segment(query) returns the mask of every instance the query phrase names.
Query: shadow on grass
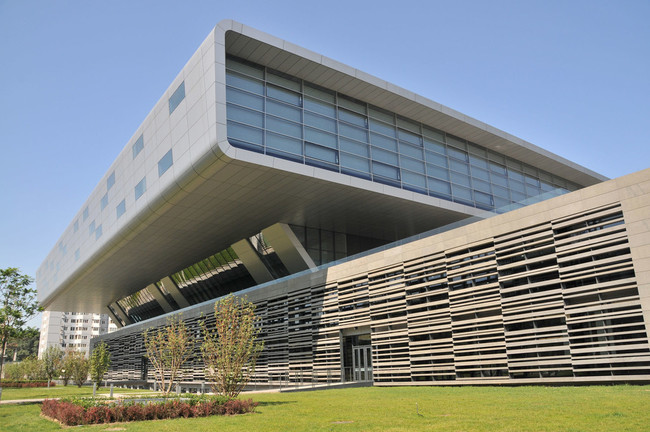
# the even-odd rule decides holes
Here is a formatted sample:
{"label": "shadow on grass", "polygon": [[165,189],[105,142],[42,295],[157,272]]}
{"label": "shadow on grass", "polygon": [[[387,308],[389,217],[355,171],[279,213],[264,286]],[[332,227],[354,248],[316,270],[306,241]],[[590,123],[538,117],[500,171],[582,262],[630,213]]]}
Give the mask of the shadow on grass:
{"label": "shadow on grass", "polygon": [[262,407],[265,406],[276,406],[280,405],[293,404],[298,402],[296,401],[263,401],[265,402],[260,401],[259,403],[258,401],[258,406]]}

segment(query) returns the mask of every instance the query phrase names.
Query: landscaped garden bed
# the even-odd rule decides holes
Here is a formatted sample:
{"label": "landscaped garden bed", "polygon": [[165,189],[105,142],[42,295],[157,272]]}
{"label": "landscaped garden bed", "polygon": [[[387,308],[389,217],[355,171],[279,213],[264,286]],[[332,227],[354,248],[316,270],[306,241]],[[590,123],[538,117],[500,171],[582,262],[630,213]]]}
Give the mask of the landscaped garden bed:
{"label": "landscaped garden bed", "polygon": [[131,400],[127,399],[117,400],[108,400],[93,398],[62,399],[60,400],[48,399],[43,402],[41,412],[44,416],[54,419],[67,426],[150,420],[197,417],[204,417],[216,415],[232,415],[249,413],[254,411],[257,404],[250,399],[246,400],[232,399],[215,396],[199,396],[185,395],[181,398],[177,397],[158,398],[149,400]]}
{"label": "landscaped garden bed", "polygon": [[[26,380],[8,381],[4,381],[0,381],[0,387],[7,388],[25,388],[44,387],[48,387],[48,380]],[[49,386],[55,386],[55,382],[51,381]]]}

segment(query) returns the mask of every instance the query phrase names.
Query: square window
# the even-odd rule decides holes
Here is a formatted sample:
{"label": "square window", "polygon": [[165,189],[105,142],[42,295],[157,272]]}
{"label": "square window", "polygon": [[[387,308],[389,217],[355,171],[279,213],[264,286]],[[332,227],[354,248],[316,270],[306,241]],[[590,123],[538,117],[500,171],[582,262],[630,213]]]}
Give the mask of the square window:
{"label": "square window", "polygon": [[115,172],[113,171],[109,177],[107,179],[107,191],[111,189],[111,188],[115,183]]}
{"label": "square window", "polygon": [[133,159],[137,158],[136,157],[143,149],[144,148],[143,135],[141,134],[140,136],[135,142],[132,147],[133,155]]}
{"label": "square window", "polygon": [[170,149],[160,160],[158,163],[158,167],[159,177],[163,175],[173,164],[173,159],[172,150]]}
{"label": "square window", "polygon": [[104,194],[104,195],[101,199],[101,210],[103,210],[108,204],[108,192]]}
{"label": "square window", "polygon": [[184,99],[185,97],[185,91],[184,80],[174,92],[169,99],[169,110],[170,116],[173,112]]}
{"label": "square window", "polygon": [[136,185],[134,189],[135,193],[135,200],[139,199],[144,193],[146,190],[146,177],[142,177],[144,178]]}
{"label": "square window", "polygon": [[125,212],[126,210],[125,204],[125,200],[123,199],[118,205],[116,208],[116,216],[118,220]]}

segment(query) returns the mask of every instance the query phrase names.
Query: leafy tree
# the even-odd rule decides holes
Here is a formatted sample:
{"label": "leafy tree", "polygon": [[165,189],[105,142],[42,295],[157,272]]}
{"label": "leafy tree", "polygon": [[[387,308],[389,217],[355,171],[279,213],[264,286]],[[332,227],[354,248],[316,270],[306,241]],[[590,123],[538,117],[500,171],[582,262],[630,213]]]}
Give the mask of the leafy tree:
{"label": "leafy tree", "polygon": [[36,300],[36,290],[29,287],[34,280],[26,275],[22,275],[17,268],[9,268],[5,269],[0,269],[0,344],[1,348],[0,359],[0,376],[2,376],[2,371],[7,345],[9,338],[16,336],[30,318],[40,309]]}
{"label": "leafy tree", "polygon": [[39,359],[35,356],[30,356],[21,362],[25,379],[32,380],[45,380],[46,378],[44,365],[43,361]]}
{"label": "leafy tree", "polygon": [[42,358],[44,370],[46,376],[48,380],[48,389],[51,381],[56,377],[58,377],[61,368],[63,355],[63,351],[57,346],[49,346],[44,352]]}
{"label": "leafy tree", "polygon": [[101,381],[108,370],[110,365],[110,355],[106,342],[102,341],[95,346],[90,357],[90,373],[92,382],[96,384],[98,389],[101,385]]}
{"label": "leafy tree", "polygon": [[258,319],[255,315],[255,305],[246,298],[239,298],[229,295],[215,303],[215,316],[216,320],[214,329],[209,329],[204,320],[202,326],[205,337],[201,348],[204,362],[206,368],[205,375],[210,382],[213,391],[228,397],[235,397],[244,389],[255,370],[256,361],[263,348],[263,342],[256,340],[260,330],[257,325]]}
{"label": "leafy tree", "polygon": [[70,351],[70,360],[71,376],[76,385],[81,388],[88,378],[90,367],[90,362],[86,357],[84,353],[77,351]]}
{"label": "leafy tree", "polygon": [[37,355],[40,335],[40,332],[37,328],[29,327],[17,332],[15,336],[10,337],[7,343],[6,354],[10,358],[15,362],[20,361],[32,355]]}
{"label": "leafy tree", "polygon": [[73,376],[75,357],[75,350],[67,349],[62,359],[61,370],[61,375],[64,386],[67,386],[70,380]]}
{"label": "leafy tree", "polygon": [[192,340],[180,316],[168,318],[166,326],[156,329],[149,329],[144,332],[144,342],[147,353],[147,357],[153,366],[155,378],[159,385],[161,391],[167,394],[172,390],[174,382],[181,377],[183,364],[189,359],[192,354]]}

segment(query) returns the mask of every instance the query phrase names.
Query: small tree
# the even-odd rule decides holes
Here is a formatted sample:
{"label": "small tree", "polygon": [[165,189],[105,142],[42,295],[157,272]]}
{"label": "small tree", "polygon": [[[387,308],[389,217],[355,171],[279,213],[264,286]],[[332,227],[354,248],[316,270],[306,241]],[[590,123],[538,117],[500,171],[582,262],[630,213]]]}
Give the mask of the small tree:
{"label": "small tree", "polygon": [[30,356],[21,362],[25,378],[29,380],[42,380],[46,379],[45,369],[43,361],[35,356]]}
{"label": "small tree", "polygon": [[57,346],[49,346],[44,352],[42,358],[44,370],[46,376],[48,381],[48,389],[52,380],[59,375],[62,363],[63,351]]}
{"label": "small tree", "polygon": [[61,376],[64,386],[67,386],[69,382],[73,375],[75,356],[75,351],[68,349],[65,353],[62,360],[61,367]]}
{"label": "small tree", "polygon": [[101,381],[108,370],[110,365],[110,353],[108,352],[108,348],[105,342],[102,341],[94,347],[90,359],[90,369],[91,379],[96,385],[98,389],[101,385]]}
{"label": "small tree", "polygon": [[17,268],[0,269],[0,377],[2,376],[2,372],[8,339],[17,335],[26,323],[39,309],[36,299],[36,290],[29,287],[33,281],[31,277],[21,274]]}
{"label": "small tree", "polygon": [[263,342],[257,341],[259,329],[256,325],[258,318],[254,315],[255,305],[245,298],[238,298],[230,295],[214,303],[216,323],[213,330],[207,328],[205,321],[201,323],[205,337],[201,348],[204,360],[206,377],[211,383],[212,390],[217,393],[229,397],[236,397],[246,386],[255,370],[256,361],[263,348]]}
{"label": "small tree", "polygon": [[144,332],[144,342],[148,358],[154,369],[154,376],[159,385],[162,392],[167,394],[172,390],[174,382],[181,377],[183,364],[189,359],[192,354],[192,341],[183,321],[178,315],[177,317],[168,318],[166,326],[156,329],[149,329]]}
{"label": "small tree", "polygon": [[90,368],[90,362],[83,353],[77,351],[73,351],[69,353],[71,358],[70,360],[71,376],[76,385],[80,388],[87,381]]}

